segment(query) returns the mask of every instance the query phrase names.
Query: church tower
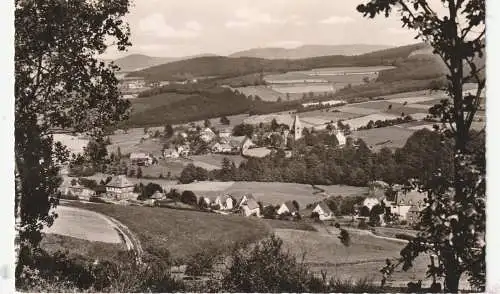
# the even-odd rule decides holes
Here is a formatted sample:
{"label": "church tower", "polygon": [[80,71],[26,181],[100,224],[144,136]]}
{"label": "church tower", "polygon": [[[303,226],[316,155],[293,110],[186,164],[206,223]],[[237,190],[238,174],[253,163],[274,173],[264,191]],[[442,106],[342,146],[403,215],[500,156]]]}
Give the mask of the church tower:
{"label": "church tower", "polygon": [[294,121],[292,127],[292,131],[294,135],[294,140],[298,140],[298,139],[302,138],[303,127],[301,123],[298,115],[295,115]]}

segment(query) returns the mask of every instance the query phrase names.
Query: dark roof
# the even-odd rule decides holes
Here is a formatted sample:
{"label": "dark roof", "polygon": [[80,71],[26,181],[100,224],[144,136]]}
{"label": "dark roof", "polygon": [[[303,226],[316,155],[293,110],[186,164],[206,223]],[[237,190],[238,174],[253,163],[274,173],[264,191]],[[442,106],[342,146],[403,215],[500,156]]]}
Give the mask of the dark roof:
{"label": "dark roof", "polygon": [[107,184],[105,185],[108,187],[116,187],[121,188],[130,187],[134,186],[126,177],[125,175],[119,175],[112,178],[112,180]]}
{"label": "dark roof", "polygon": [[294,206],[292,201],[288,201],[283,204],[286,206],[290,213],[297,212],[298,212],[297,208]]}
{"label": "dark roof", "polygon": [[246,203],[246,206],[250,209],[252,210],[260,207],[259,206],[259,205],[255,199],[251,198],[253,199],[249,199]]}

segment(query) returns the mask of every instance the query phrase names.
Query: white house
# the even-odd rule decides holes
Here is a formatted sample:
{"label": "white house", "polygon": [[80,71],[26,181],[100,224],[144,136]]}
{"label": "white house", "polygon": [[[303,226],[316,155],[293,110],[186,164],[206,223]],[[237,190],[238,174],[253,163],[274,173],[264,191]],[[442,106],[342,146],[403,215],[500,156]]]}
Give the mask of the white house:
{"label": "white house", "polygon": [[241,144],[241,148],[240,148],[242,152],[243,152],[249,149],[250,148],[255,146],[255,145],[252,141],[252,140],[247,137],[246,136],[244,140],[243,140]]}
{"label": "white house", "polygon": [[212,152],[215,153],[228,153],[232,152],[232,146],[228,144],[215,143],[212,147]]}
{"label": "white house", "polygon": [[289,213],[292,215],[294,215],[298,213],[298,211],[296,207],[294,206],[292,201],[288,201],[284,203],[283,203],[277,211],[277,214],[280,215],[285,213]]}
{"label": "white house", "polygon": [[338,141],[339,145],[340,146],[344,146],[346,143],[346,138],[342,131],[336,131],[335,135]]}
{"label": "white house", "polygon": [[130,161],[134,164],[148,166],[152,164],[153,163],[153,159],[151,155],[146,153],[131,153],[130,156]]}
{"label": "white house", "polygon": [[179,153],[178,151],[172,148],[167,148],[169,149],[164,149],[163,154],[164,158],[174,158],[174,159],[179,157]]}
{"label": "white house", "polygon": [[235,205],[235,201],[234,200],[230,195],[226,194],[222,195],[224,196],[217,196],[216,200],[215,198],[214,204],[219,206],[220,208],[220,210],[231,210],[233,209]]}
{"label": "white house", "polygon": [[380,201],[376,198],[372,197],[368,197],[363,201],[363,205],[361,206],[366,206],[371,212],[371,210],[375,205],[380,204]]}
{"label": "white house", "polygon": [[214,138],[215,140],[216,135],[210,128],[204,128],[200,133],[200,138],[205,142],[211,142]]}
{"label": "white house", "polygon": [[318,213],[320,221],[321,220],[329,220],[334,218],[334,214],[328,206],[323,202],[319,202],[313,210],[313,212],[314,212]]}
{"label": "white house", "polygon": [[250,216],[254,215],[258,217],[260,216],[260,209],[259,205],[256,200],[252,198],[246,200],[244,204],[240,206],[240,210],[244,216]]}
{"label": "white house", "polygon": [[189,156],[190,150],[190,149],[189,145],[185,145],[181,146],[178,146],[177,148],[177,152],[180,156],[185,157]]}
{"label": "white house", "polygon": [[232,133],[231,130],[227,129],[223,129],[219,131],[219,137],[222,138],[228,138],[230,137]]}
{"label": "white house", "polygon": [[127,179],[125,175],[118,175],[113,178],[106,186],[106,194],[111,197],[117,200],[128,199],[133,199],[137,197],[137,193],[133,193],[134,185]]}
{"label": "white house", "polygon": [[240,207],[244,205],[250,200],[255,200],[255,199],[252,194],[245,194],[241,199],[238,204],[238,207]]}

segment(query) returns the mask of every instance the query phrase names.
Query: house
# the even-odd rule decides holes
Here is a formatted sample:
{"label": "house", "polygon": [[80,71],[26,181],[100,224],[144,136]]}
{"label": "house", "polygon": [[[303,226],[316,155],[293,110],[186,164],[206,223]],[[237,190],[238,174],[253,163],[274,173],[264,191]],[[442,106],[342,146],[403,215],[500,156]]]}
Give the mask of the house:
{"label": "house", "polygon": [[63,183],[58,190],[62,195],[67,196],[75,196],[79,198],[80,199],[89,200],[90,198],[91,197],[96,195],[96,192],[93,190],[83,186],[78,183],[78,181],[73,181],[73,184],[68,177],[63,181]]}
{"label": "house", "polygon": [[165,194],[159,191],[157,191],[149,198],[152,199],[157,200],[161,200],[166,198]]}
{"label": "house", "polygon": [[371,197],[378,198],[385,198],[385,192],[389,187],[389,186],[386,182],[382,181],[371,181],[368,186],[369,194]]}
{"label": "house", "polygon": [[368,197],[363,201],[363,205],[361,205],[367,207],[371,212],[371,210],[375,205],[380,204],[380,202],[377,198],[373,197]]}
{"label": "house", "polygon": [[232,130],[230,130],[226,128],[227,129],[223,129],[219,131],[219,137],[222,138],[227,138],[231,137],[232,132],[230,131]]}
{"label": "house", "polygon": [[252,147],[256,146],[255,145],[250,138],[246,137],[245,138],[242,142],[240,148],[242,152],[244,152]]}
{"label": "house", "polygon": [[240,206],[240,210],[243,215],[246,216],[255,216],[260,217],[260,207],[256,200],[255,200],[253,197],[246,200],[243,205]]}
{"label": "house", "polygon": [[339,146],[345,146],[347,140],[343,132],[337,130],[335,133],[336,139],[337,137],[338,145]]}
{"label": "house", "polygon": [[419,222],[420,215],[420,211],[421,211],[417,205],[412,205],[408,211],[406,215],[406,220],[407,220],[409,225],[413,225]]}
{"label": "house", "polygon": [[152,164],[153,163],[153,159],[151,155],[146,153],[131,153],[130,156],[130,160],[132,164],[135,164],[141,166],[148,166]]}
{"label": "house", "polygon": [[285,213],[289,213],[292,215],[296,215],[298,212],[297,208],[294,206],[292,201],[286,201],[288,202],[283,203],[277,211],[277,214],[280,215]]}
{"label": "house", "polygon": [[177,152],[180,156],[184,157],[188,157],[190,153],[190,149],[189,145],[181,145],[183,146],[178,146],[177,148]]}
{"label": "house", "polygon": [[163,150],[163,157],[166,158],[171,158],[176,159],[174,158],[179,158],[179,152],[176,150],[172,148],[168,148]]}
{"label": "house", "polygon": [[229,139],[229,144],[232,148],[232,151],[237,152],[239,152],[241,149],[243,145],[243,143],[247,137],[245,136],[233,136],[227,139]]}
{"label": "house", "polygon": [[236,205],[235,201],[230,195],[226,194],[225,194],[221,196],[217,196],[214,202],[214,204],[219,206],[220,208],[220,210],[232,210],[235,206]]}
{"label": "house", "polygon": [[108,196],[117,200],[128,199],[132,199],[137,197],[137,193],[133,193],[134,185],[127,179],[125,175],[118,175],[113,178],[110,182],[106,184],[106,193]]}
{"label": "house", "polygon": [[[417,190],[406,191],[400,190],[396,192],[394,201],[389,201],[385,198],[383,201],[392,214],[397,215],[402,220],[407,220],[410,210],[413,206],[419,211],[423,210],[426,206],[425,200],[426,196],[425,194],[417,191]],[[410,212],[410,217],[412,214]]]}
{"label": "house", "polygon": [[227,144],[215,143],[212,147],[211,149],[213,153],[229,153],[233,150],[231,145]]}
{"label": "house", "polygon": [[242,205],[248,204],[246,203],[250,200],[255,200],[255,199],[252,194],[246,194],[242,196],[237,205],[239,207],[244,206]]}
{"label": "house", "polygon": [[202,140],[207,143],[210,142],[216,138],[216,134],[209,128],[206,128],[202,130],[199,135],[201,140]]}
{"label": "house", "polygon": [[321,202],[316,205],[312,212],[314,212],[318,213],[320,221],[321,220],[330,220],[334,218],[335,217],[333,212],[331,210],[326,203],[322,202]]}

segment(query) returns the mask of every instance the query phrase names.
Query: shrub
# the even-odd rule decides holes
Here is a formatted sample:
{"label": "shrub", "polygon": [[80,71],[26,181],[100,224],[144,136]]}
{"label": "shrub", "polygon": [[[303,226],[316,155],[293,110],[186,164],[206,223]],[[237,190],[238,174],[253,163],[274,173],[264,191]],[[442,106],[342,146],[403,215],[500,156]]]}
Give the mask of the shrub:
{"label": "shrub", "polygon": [[189,205],[196,205],[197,203],[197,198],[193,191],[185,190],[181,195],[181,202],[182,202]]}

